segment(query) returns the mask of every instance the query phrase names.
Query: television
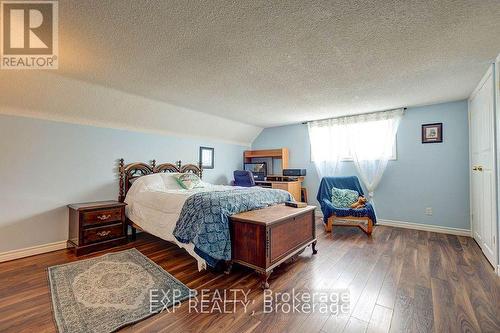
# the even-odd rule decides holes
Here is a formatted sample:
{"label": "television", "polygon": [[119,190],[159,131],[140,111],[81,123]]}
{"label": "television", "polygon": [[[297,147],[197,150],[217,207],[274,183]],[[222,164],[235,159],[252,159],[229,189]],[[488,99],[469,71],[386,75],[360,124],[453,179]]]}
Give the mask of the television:
{"label": "television", "polygon": [[255,180],[263,181],[267,175],[267,167],[266,162],[259,162],[257,163],[244,163],[244,170],[249,171],[251,171],[253,175]]}

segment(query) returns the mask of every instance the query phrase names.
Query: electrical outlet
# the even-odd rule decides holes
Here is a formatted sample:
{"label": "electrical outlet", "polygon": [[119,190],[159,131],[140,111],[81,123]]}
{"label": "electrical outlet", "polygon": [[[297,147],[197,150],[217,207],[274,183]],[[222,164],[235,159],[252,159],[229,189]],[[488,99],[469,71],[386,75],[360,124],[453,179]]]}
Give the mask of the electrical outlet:
{"label": "electrical outlet", "polygon": [[425,215],[432,216],[433,214],[432,207],[427,207],[425,210]]}

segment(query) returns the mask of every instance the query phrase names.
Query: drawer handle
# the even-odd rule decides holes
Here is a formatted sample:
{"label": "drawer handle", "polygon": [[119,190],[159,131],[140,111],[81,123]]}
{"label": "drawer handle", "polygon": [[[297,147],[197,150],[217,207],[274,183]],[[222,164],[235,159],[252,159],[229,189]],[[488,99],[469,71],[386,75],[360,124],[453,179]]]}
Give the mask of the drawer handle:
{"label": "drawer handle", "polygon": [[111,217],[110,213],[109,215],[105,215],[97,216],[97,219],[101,220],[101,221],[109,219]]}
{"label": "drawer handle", "polygon": [[97,235],[103,237],[109,235],[111,231],[104,231],[100,232],[97,232]]}

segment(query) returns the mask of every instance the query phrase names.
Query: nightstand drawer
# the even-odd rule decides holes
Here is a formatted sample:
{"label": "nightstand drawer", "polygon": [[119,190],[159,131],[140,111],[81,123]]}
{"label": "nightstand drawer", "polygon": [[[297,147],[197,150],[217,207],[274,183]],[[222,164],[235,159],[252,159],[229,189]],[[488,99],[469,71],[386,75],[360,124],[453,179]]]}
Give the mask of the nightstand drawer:
{"label": "nightstand drawer", "polygon": [[120,224],[116,224],[93,228],[83,230],[83,236],[84,244],[88,244],[101,241],[120,237],[124,236],[124,227],[122,223],[118,223]]}
{"label": "nightstand drawer", "polygon": [[126,231],[125,203],[114,201],[101,201],[97,202],[76,203],[68,205],[69,211],[69,222],[68,245],[74,247],[75,253],[78,256],[124,244],[127,242]]}
{"label": "nightstand drawer", "polygon": [[83,218],[83,226],[87,226],[105,223],[116,221],[122,221],[122,208],[113,208],[111,209],[103,210],[99,210],[87,212],[82,212]]}

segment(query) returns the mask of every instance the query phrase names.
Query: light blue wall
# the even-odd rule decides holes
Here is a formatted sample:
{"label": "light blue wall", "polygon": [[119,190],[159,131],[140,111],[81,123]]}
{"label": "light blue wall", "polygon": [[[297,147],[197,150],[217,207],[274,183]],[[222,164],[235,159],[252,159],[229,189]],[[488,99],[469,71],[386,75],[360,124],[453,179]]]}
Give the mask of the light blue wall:
{"label": "light blue wall", "polygon": [[199,145],[215,147],[215,170],[204,170],[204,180],[214,183],[227,184],[232,178],[232,172],[241,166],[242,153],[247,147],[208,140],[174,137],[54,122],[34,119],[0,115],[0,252],[59,241],[67,239],[68,215],[66,205],[70,203],[112,199],[116,199],[118,191],[117,168],[117,160],[123,157],[126,162],[148,161],[154,158],[159,162],[173,162],[179,159],[186,163],[198,161]]}
{"label": "light blue wall", "polygon": [[[375,200],[378,217],[384,219],[466,229],[470,229],[469,214],[468,129],[467,100],[408,109],[400,124],[397,139],[397,161],[390,161],[380,184],[375,193]],[[313,164],[310,160],[310,148],[306,125],[299,124],[265,129],[253,142],[252,149],[288,147],[290,152],[290,168],[307,168],[306,184],[310,201],[316,197],[319,180]],[[421,144],[421,124],[443,122],[444,143]],[[340,175],[352,175],[357,173],[352,162],[342,162]],[[434,215],[428,216],[424,214],[426,207],[432,207]]]}

